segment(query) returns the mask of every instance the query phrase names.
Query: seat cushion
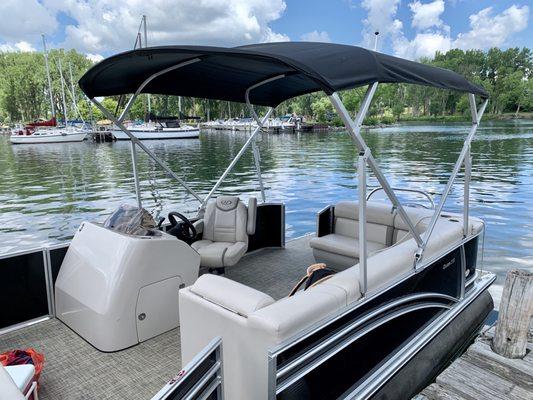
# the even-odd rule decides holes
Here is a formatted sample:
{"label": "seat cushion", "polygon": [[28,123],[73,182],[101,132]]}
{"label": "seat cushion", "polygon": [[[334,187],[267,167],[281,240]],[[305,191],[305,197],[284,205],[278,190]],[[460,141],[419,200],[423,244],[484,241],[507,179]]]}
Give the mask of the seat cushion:
{"label": "seat cushion", "polygon": [[[311,239],[310,244],[312,248],[354,258],[359,258],[359,241],[353,238],[337,234],[329,234],[324,236]],[[386,246],[381,243],[371,241],[367,241],[367,250],[368,254],[378,250],[384,249]]]}
{"label": "seat cushion", "polygon": [[15,383],[9,374],[0,363],[0,399],[19,400],[25,400],[24,396]]}
{"label": "seat cushion", "polygon": [[200,240],[193,243],[191,246],[200,254],[201,260],[200,265],[206,267],[223,267],[235,265],[246,252],[247,248],[247,243],[243,242],[229,243],[231,242],[214,242],[210,240]]}
{"label": "seat cushion", "polygon": [[12,379],[20,390],[23,391],[28,387],[34,377],[35,369],[34,365],[30,364],[20,365],[6,366],[5,369],[11,377]]}

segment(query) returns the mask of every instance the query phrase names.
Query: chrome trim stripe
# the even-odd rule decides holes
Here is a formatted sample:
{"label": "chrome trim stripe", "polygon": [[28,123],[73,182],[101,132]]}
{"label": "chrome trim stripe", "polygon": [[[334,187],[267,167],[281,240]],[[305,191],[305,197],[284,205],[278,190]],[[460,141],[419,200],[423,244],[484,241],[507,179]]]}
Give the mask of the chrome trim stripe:
{"label": "chrome trim stripe", "polygon": [[191,400],[195,398],[199,393],[202,388],[209,380],[210,379],[217,374],[221,367],[221,365],[220,361],[216,361],[216,362],[210,369],[203,377],[202,379],[195,384],[186,397],[184,397],[184,400]]}
{"label": "chrome trim stripe", "polygon": [[[164,393],[160,393],[166,388],[164,388],[151,399],[154,400],[163,400],[167,399],[171,392],[179,386],[183,379],[196,370],[201,363],[214,352],[217,360],[215,363],[204,376],[200,382],[204,383],[200,385],[198,381],[194,386],[192,390],[199,391],[201,388],[214,373],[220,371],[219,378],[220,376],[220,385],[222,385],[222,354],[221,350],[222,342],[222,337],[216,337],[203,349],[197,354],[193,358],[187,365],[183,367],[179,374],[184,373],[173,383],[168,387]],[[191,393],[190,391],[187,398],[191,398]],[[209,375],[207,379],[205,377]],[[175,377],[171,382],[175,380]]]}
{"label": "chrome trim stripe", "polygon": [[[362,316],[351,324],[323,341],[306,353],[292,362],[279,369],[276,375],[278,379],[284,376],[316,354],[334,342],[338,340],[363,324],[378,316],[382,313],[386,312],[398,306],[409,302],[433,298],[438,298],[450,301],[456,303],[457,299],[447,295],[436,293],[419,293],[417,294],[409,295],[390,302],[383,307],[381,307]],[[278,356],[281,353],[276,353],[274,357]]]}
{"label": "chrome trim stripe", "polygon": [[47,249],[43,251],[43,257],[45,277],[45,282],[47,294],[48,307],[49,315],[51,316],[55,316],[55,304],[53,284],[53,279],[51,267],[51,262],[50,251]]}
{"label": "chrome trim stripe", "polygon": [[26,328],[31,326],[48,320],[51,319],[50,316],[42,316],[30,320],[19,323],[0,329],[0,336],[15,331],[19,329]]}
{"label": "chrome trim stripe", "polygon": [[270,354],[278,354],[282,352],[284,347],[289,348],[310,336],[324,327],[342,317],[356,308],[357,308],[402,282],[423,271],[433,263],[447,254],[461,246],[465,243],[478,236],[483,232],[483,229],[480,233],[463,239],[457,243],[443,250],[432,258],[427,260],[416,270],[410,269],[405,275],[401,275],[399,278],[384,286],[369,291],[366,297],[356,301],[339,310],[339,312],[318,322],[303,330],[298,334],[284,341],[271,349]]}
{"label": "chrome trim stripe", "polygon": [[200,396],[198,399],[201,400],[205,400],[220,386],[222,382],[222,378],[218,375],[211,384],[206,389]]}
{"label": "chrome trim stripe", "polygon": [[29,249],[25,249],[17,251],[10,253],[5,253],[0,255],[0,260],[8,258],[11,258],[24,255],[40,252],[44,251],[47,248],[42,246],[41,247],[37,247]]}
{"label": "chrome trim stripe", "polygon": [[387,316],[386,316],[360,331],[355,333],[343,341],[334,348],[327,352],[322,356],[312,361],[292,376],[281,383],[276,390],[276,394],[279,394],[307,374],[351,344],[358,339],[386,323],[403,315],[416,311],[429,308],[437,308],[450,309],[450,306],[439,303],[425,303],[411,306],[396,311]]}
{"label": "chrome trim stripe", "polygon": [[496,280],[495,274],[488,274],[479,279],[474,290],[469,293],[466,297],[435,321],[427,328],[410,341],[408,345],[400,352],[395,355],[369,377],[355,390],[346,397],[346,399],[365,399],[371,396],[400,369],[409,361],[428,343],[440,332],[461,312],[469,305]]}

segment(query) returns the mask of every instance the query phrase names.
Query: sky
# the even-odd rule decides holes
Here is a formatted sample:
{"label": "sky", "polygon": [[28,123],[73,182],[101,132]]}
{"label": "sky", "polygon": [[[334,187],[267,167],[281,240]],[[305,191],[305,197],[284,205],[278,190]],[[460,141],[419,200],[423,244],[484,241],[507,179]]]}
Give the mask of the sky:
{"label": "sky", "polygon": [[132,49],[142,16],[147,15],[148,45],[189,44],[228,46],[271,41],[313,41],[341,43],[374,48],[375,31],[379,31],[378,51],[410,59],[433,56],[436,51],[446,51],[453,48],[486,50],[491,47],[533,47],[533,29],[530,22],[532,0],[361,0],[85,0],[0,0],[0,51],[42,51],[41,34],[45,34],[50,48],[74,48],[96,61],[118,52]]}

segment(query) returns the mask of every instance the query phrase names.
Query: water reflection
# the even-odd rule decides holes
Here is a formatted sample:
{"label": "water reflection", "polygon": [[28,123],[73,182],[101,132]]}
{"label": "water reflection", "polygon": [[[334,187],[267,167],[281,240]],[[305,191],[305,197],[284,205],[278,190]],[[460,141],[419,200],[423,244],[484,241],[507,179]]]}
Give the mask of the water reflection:
{"label": "water reflection", "polygon": [[[129,143],[121,142],[110,144],[76,143],[40,145],[10,146],[6,137],[0,137],[0,253],[22,248],[68,240],[82,220],[101,220],[122,202],[135,203]],[[500,276],[510,267],[533,268],[533,175],[533,121],[484,122],[471,149],[474,159],[472,194],[472,214],[484,218],[488,225],[485,251],[485,266]],[[356,198],[356,152],[347,134],[340,132],[294,135],[263,135],[260,142],[263,174],[268,200],[285,202],[287,207],[287,237],[295,237],[315,230],[315,213],[328,203],[343,199]],[[394,186],[423,189],[436,194],[442,191],[461,147],[467,128],[461,124],[436,125],[426,124],[408,124],[365,132],[364,136],[384,171]],[[214,132],[202,135],[200,139],[151,142],[145,143],[201,194],[206,194],[247,138],[243,133]],[[158,216],[177,209],[193,214],[199,204],[148,158],[139,152],[139,169],[145,207]],[[247,152],[220,189],[221,193],[239,194],[245,198],[249,195],[260,195],[251,153]],[[460,182],[454,189],[447,204],[449,210],[460,211],[462,202],[462,186]],[[370,179],[370,185],[376,185],[376,180]]]}

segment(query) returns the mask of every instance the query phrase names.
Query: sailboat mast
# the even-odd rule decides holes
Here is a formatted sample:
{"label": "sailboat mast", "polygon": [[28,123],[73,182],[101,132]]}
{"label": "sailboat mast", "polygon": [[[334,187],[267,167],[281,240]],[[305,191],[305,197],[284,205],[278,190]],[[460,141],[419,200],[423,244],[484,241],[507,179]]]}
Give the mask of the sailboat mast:
{"label": "sailboat mast", "polygon": [[69,63],[69,70],[71,89],[72,93],[73,105],[76,110],[77,108],[77,106],[76,93],[73,79],[72,66],[70,62]]}
{"label": "sailboat mast", "polygon": [[[148,47],[147,36],[147,32],[146,15],[143,15],[143,19],[144,35],[144,47]],[[151,113],[151,101],[150,94],[148,94],[147,97],[148,114],[150,115]]]}
{"label": "sailboat mast", "polygon": [[55,118],[55,109],[53,97],[52,87],[50,73],[48,60],[48,56],[44,34],[42,34],[43,47],[44,49],[45,67],[47,76],[48,86],[48,90],[50,99],[51,107],[52,118]]}
{"label": "sailboat mast", "polygon": [[61,88],[61,92],[63,105],[64,117],[65,121],[65,125],[66,127],[68,122],[67,111],[66,100],[65,93],[64,80],[62,72],[61,60],[62,59],[58,58],[58,65],[60,76]]}

